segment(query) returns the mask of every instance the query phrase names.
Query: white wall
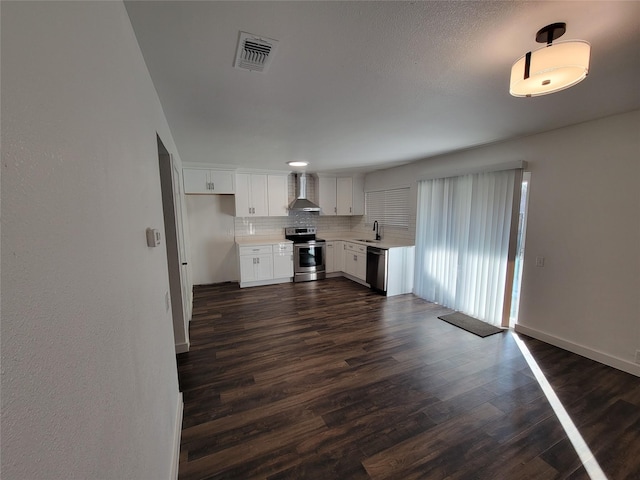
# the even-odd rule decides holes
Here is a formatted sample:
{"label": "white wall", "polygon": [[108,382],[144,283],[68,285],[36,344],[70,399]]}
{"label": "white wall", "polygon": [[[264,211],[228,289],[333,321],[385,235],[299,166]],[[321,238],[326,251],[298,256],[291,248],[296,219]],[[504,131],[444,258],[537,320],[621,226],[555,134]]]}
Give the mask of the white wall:
{"label": "white wall", "polygon": [[156,131],[171,153],[177,152],[123,5],[119,2],[2,2],[2,292],[2,479],[165,479],[170,478],[181,402],[178,387],[171,315],[165,310],[165,293],[169,289],[165,248],[146,247],[145,227],[163,228]]}
{"label": "white wall", "polygon": [[[485,146],[371,174],[366,177],[366,189],[405,184],[412,184],[413,217],[415,213],[416,178],[433,173],[517,160],[527,160],[532,175],[522,294],[518,328],[523,332],[633,373],[640,376],[640,366],[634,363],[635,351],[640,348],[640,230],[640,110],[618,115],[516,140]],[[535,268],[535,256],[545,256],[545,268]]]}
{"label": "white wall", "polygon": [[186,208],[189,221],[189,231],[191,242],[193,283],[199,285],[217,283],[228,281],[238,281],[238,262],[234,239],[235,209],[235,199],[233,195],[186,195]]}

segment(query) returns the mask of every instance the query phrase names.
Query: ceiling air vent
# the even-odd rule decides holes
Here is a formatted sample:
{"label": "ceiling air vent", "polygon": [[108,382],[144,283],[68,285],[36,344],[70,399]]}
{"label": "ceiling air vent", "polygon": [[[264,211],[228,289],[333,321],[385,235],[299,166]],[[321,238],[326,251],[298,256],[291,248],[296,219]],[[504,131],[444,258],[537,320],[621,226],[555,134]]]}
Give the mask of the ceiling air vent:
{"label": "ceiling air vent", "polygon": [[235,67],[242,69],[259,72],[265,72],[269,65],[277,47],[278,41],[272,39],[260,37],[246,32],[240,32],[240,36],[236,54]]}

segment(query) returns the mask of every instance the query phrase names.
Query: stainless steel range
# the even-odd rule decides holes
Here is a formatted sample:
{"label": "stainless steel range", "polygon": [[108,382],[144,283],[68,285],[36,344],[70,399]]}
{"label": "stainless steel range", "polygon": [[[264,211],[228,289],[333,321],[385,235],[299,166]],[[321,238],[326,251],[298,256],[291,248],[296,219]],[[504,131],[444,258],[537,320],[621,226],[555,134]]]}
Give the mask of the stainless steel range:
{"label": "stainless steel range", "polygon": [[326,275],[325,263],[326,243],[324,240],[316,238],[316,227],[289,227],[285,229],[285,238],[294,242],[294,282],[300,282],[324,279]]}

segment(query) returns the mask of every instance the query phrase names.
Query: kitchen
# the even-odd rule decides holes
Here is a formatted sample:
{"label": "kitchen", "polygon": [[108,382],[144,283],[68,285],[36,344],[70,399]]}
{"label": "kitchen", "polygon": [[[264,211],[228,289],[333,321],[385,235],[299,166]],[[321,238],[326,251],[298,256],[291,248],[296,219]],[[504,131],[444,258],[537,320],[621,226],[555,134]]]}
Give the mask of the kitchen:
{"label": "kitchen", "polygon": [[[234,281],[239,281],[241,287],[292,281],[301,276],[299,271],[294,276],[294,265],[300,269],[298,249],[294,252],[295,238],[286,239],[285,229],[294,227],[299,230],[304,228],[315,229],[307,239],[317,236],[321,261],[319,266],[321,275],[311,277],[303,275],[303,280],[312,280],[341,275],[367,286],[367,250],[372,250],[372,244],[388,253],[389,258],[383,264],[388,267],[389,286],[384,282],[375,288],[389,296],[411,292],[413,279],[413,238],[408,226],[380,225],[379,221],[372,219],[368,221],[364,214],[365,195],[362,175],[336,177],[332,176],[297,173],[272,173],[239,174],[229,171],[207,169],[210,175],[219,177],[226,173],[234,176],[229,182],[218,181],[219,190],[206,192],[186,182],[195,169],[187,165],[184,169],[186,204],[195,285]],[[253,188],[235,192],[233,187],[245,181],[248,174]],[[408,188],[400,189],[406,194],[401,199],[407,211]],[[306,200],[308,205],[295,205],[295,200]],[[254,198],[247,200],[249,190]],[[245,217],[237,212],[247,212]],[[309,264],[303,270],[310,271]]]}

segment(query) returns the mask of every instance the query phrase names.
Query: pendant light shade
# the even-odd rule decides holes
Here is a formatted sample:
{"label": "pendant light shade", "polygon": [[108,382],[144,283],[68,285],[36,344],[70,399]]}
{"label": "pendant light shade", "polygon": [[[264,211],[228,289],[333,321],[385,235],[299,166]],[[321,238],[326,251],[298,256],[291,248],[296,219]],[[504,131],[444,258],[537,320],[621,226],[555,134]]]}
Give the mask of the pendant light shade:
{"label": "pendant light shade", "polygon": [[[584,80],[589,73],[590,45],[587,41],[576,40],[555,43],[551,42],[564,33],[564,24],[554,24],[540,30],[537,35],[537,40],[542,43],[547,40],[547,46],[526,54],[514,63],[511,70],[510,94],[519,97],[530,97],[544,95],[557,92],[570,87]],[[563,26],[562,31],[558,33],[558,25]]]}

